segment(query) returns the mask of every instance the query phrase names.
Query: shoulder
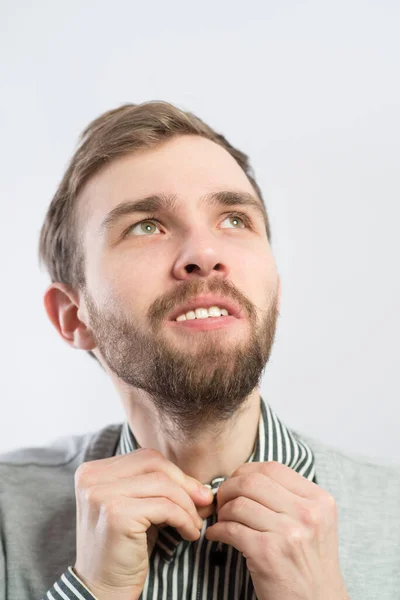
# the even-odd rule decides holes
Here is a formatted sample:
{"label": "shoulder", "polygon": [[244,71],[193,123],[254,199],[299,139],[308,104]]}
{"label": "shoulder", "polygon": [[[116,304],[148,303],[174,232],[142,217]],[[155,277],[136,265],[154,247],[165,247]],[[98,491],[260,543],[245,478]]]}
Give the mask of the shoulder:
{"label": "shoulder", "polygon": [[382,470],[388,469],[400,473],[400,463],[391,462],[381,458],[374,457],[371,455],[361,453],[354,451],[349,451],[332,444],[324,442],[319,439],[312,437],[307,434],[300,433],[292,430],[292,433],[299,439],[306,441],[317,456],[330,456],[334,460],[352,467],[364,466],[367,468]]}
{"label": "shoulder", "polygon": [[346,489],[348,493],[352,492],[356,496],[375,497],[391,496],[397,502],[400,498],[400,464],[353,451],[348,451],[306,434],[291,430],[296,438],[306,442],[311,449],[314,455],[317,480],[321,487],[332,490],[342,490]]}
{"label": "shoulder", "polygon": [[46,446],[22,447],[0,454],[0,470],[13,470],[28,467],[47,468],[68,466],[68,465],[113,455],[120,433],[122,424],[111,424],[99,430],[77,435],[64,436],[56,438]]}

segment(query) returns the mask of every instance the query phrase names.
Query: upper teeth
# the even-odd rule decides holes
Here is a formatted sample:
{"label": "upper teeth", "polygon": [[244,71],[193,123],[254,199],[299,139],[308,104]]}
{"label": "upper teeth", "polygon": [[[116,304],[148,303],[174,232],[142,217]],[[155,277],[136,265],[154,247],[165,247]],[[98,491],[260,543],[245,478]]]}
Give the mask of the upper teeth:
{"label": "upper teeth", "polygon": [[198,308],[193,311],[193,310],[187,312],[182,314],[176,318],[176,321],[181,321],[195,319],[202,319],[210,317],[219,317],[222,315],[226,316],[229,314],[227,310],[223,308],[219,308],[218,306],[213,306],[209,308]]}

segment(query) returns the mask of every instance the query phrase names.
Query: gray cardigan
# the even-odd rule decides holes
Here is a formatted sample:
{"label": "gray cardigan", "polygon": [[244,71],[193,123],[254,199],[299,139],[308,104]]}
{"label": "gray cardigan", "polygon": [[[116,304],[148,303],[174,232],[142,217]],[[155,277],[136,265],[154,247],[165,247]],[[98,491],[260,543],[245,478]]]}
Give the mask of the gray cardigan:
{"label": "gray cardigan", "polygon": [[[46,447],[20,449],[0,455],[0,600],[40,600],[64,571],[75,563],[76,524],[74,474],[81,463],[115,455],[122,424],[112,424],[96,432],[57,439],[54,443]],[[400,600],[400,465],[389,466],[378,463],[367,457],[346,453],[309,436],[291,429],[292,435],[305,441],[314,452],[318,485],[334,496],[338,507],[339,555],[342,574],[351,600]]]}

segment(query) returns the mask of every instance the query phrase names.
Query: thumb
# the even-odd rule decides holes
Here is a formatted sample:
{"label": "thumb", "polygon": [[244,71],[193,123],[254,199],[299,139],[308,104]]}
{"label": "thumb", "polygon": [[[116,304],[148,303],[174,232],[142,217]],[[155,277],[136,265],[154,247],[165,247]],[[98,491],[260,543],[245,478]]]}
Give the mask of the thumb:
{"label": "thumb", "polygon": [[194,478],[190,476],[185,474],[185,479],[184,486],[186,490],[189,494],[196,505],[206,506],[213,502],[214,499],[214,495],[210,487],[205,486],[201,482]]}

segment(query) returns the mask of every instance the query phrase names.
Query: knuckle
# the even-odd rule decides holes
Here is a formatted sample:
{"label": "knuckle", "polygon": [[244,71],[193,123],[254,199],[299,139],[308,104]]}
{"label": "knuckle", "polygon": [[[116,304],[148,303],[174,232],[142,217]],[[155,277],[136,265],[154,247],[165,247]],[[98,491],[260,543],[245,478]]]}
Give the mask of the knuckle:
{"label": "knuckle", "polygon": [[236,537],[239,533],[239,524],[235,522],[231,521],[225,524],[226,530],[229,536]]}
{"label": "knuckle", "polygon": [[166,508],[165,510],[166,514],[172,514],[177,523],[181,526],[185,525],[185,524],[191,520],[191,518],[187,512],[179,506],[167,498],[165,501]]}
{"label": "knuckle", "polygon": [[266,461],[264,468],[264,472],[273,474],[278,472],[282,469],[283,465],[277,461],[268,461],[267,463]]}
{"label": "knuckle", "polygon": [[170,479],[164,472],[160,471],[156,471],[152,473],[153,478],[155,479],[157,483],[162,484],[166,484],[170,482]]}
{"label": "knuckle", "polygon": [[231,502],[231,511],[233,514],[237,514],[242,512],[243,508],[248,504],[248,499],[242,496],[238,496],[233,500]]}
{"label": "knuckle", "polygon": [[299,545],[302,541],[304,537],[303,529],[295,524],[292,524],[287,528],[285,536],[286,536],[286,542],[291,546],[295,546]]}
{"label": "knuckle", "polygon": [[321,519],[323,518],[325,523],[329,525],[333,524],[337,525],[338,519],[338,510],[335,498],[331,494],[327,493],[323,496],[323,500],[320,504],[321,515]]}
{"label": "knuckle", "polygon": [[254,489],[258,487],[264,483],[266,479],[261,473],[250,473],[245,479],[244,477],[243,487],[246,489]]}
{"label": "knuckle", "polygon": [[160,501],[161,503],[162,509],[166,511],[168,513],[174,512],[176,514],[180,514],[183,512],[180,506],[168,498],[166,497],[162,497]]}
{"label": "knuckle", "polygon": [[74,477],[75,483],[77,487],[84,487],[89,484],[90,477],[92,477],[93,469],[90,463],[83,463],[76,469]]}
{"label": "knuckle", "polygon": [[157,450],[153,448],[143,448],[143,452],[147,453],[146,454],[146,457],[150,460],[157,460],[162,459],[164,462],[165,458],[158,450]]}
{"label": "knuckle", "polygon": [[84,488],[83,492],[83,496],[87,504],[93,507],[99,507],[103,504],[104,500],[102,491],[96,486],[91,486],[93,487],[88,487]]}
{"label": "knuckle", "polygon": [[322,519],[321,508],[319,504],[315,503],[309,503],[307,504],[302,504],[298,507],[298,511],[300,522],[308,527],[314,528],[318,527],[321,523]]}
{"label": "knuckle", "polygon": [[245,465],[241,465],[234,471],[235,475],[240,475],[245,472]]}
{"label": "knuckle", "polygon": [[323,507],[325,511],[327,510],[332,513],[336,513],[337,511],[337,506],[335,498],[330,493],[326,492],[327,493],[324,493],[321,499],[323,504]]}

